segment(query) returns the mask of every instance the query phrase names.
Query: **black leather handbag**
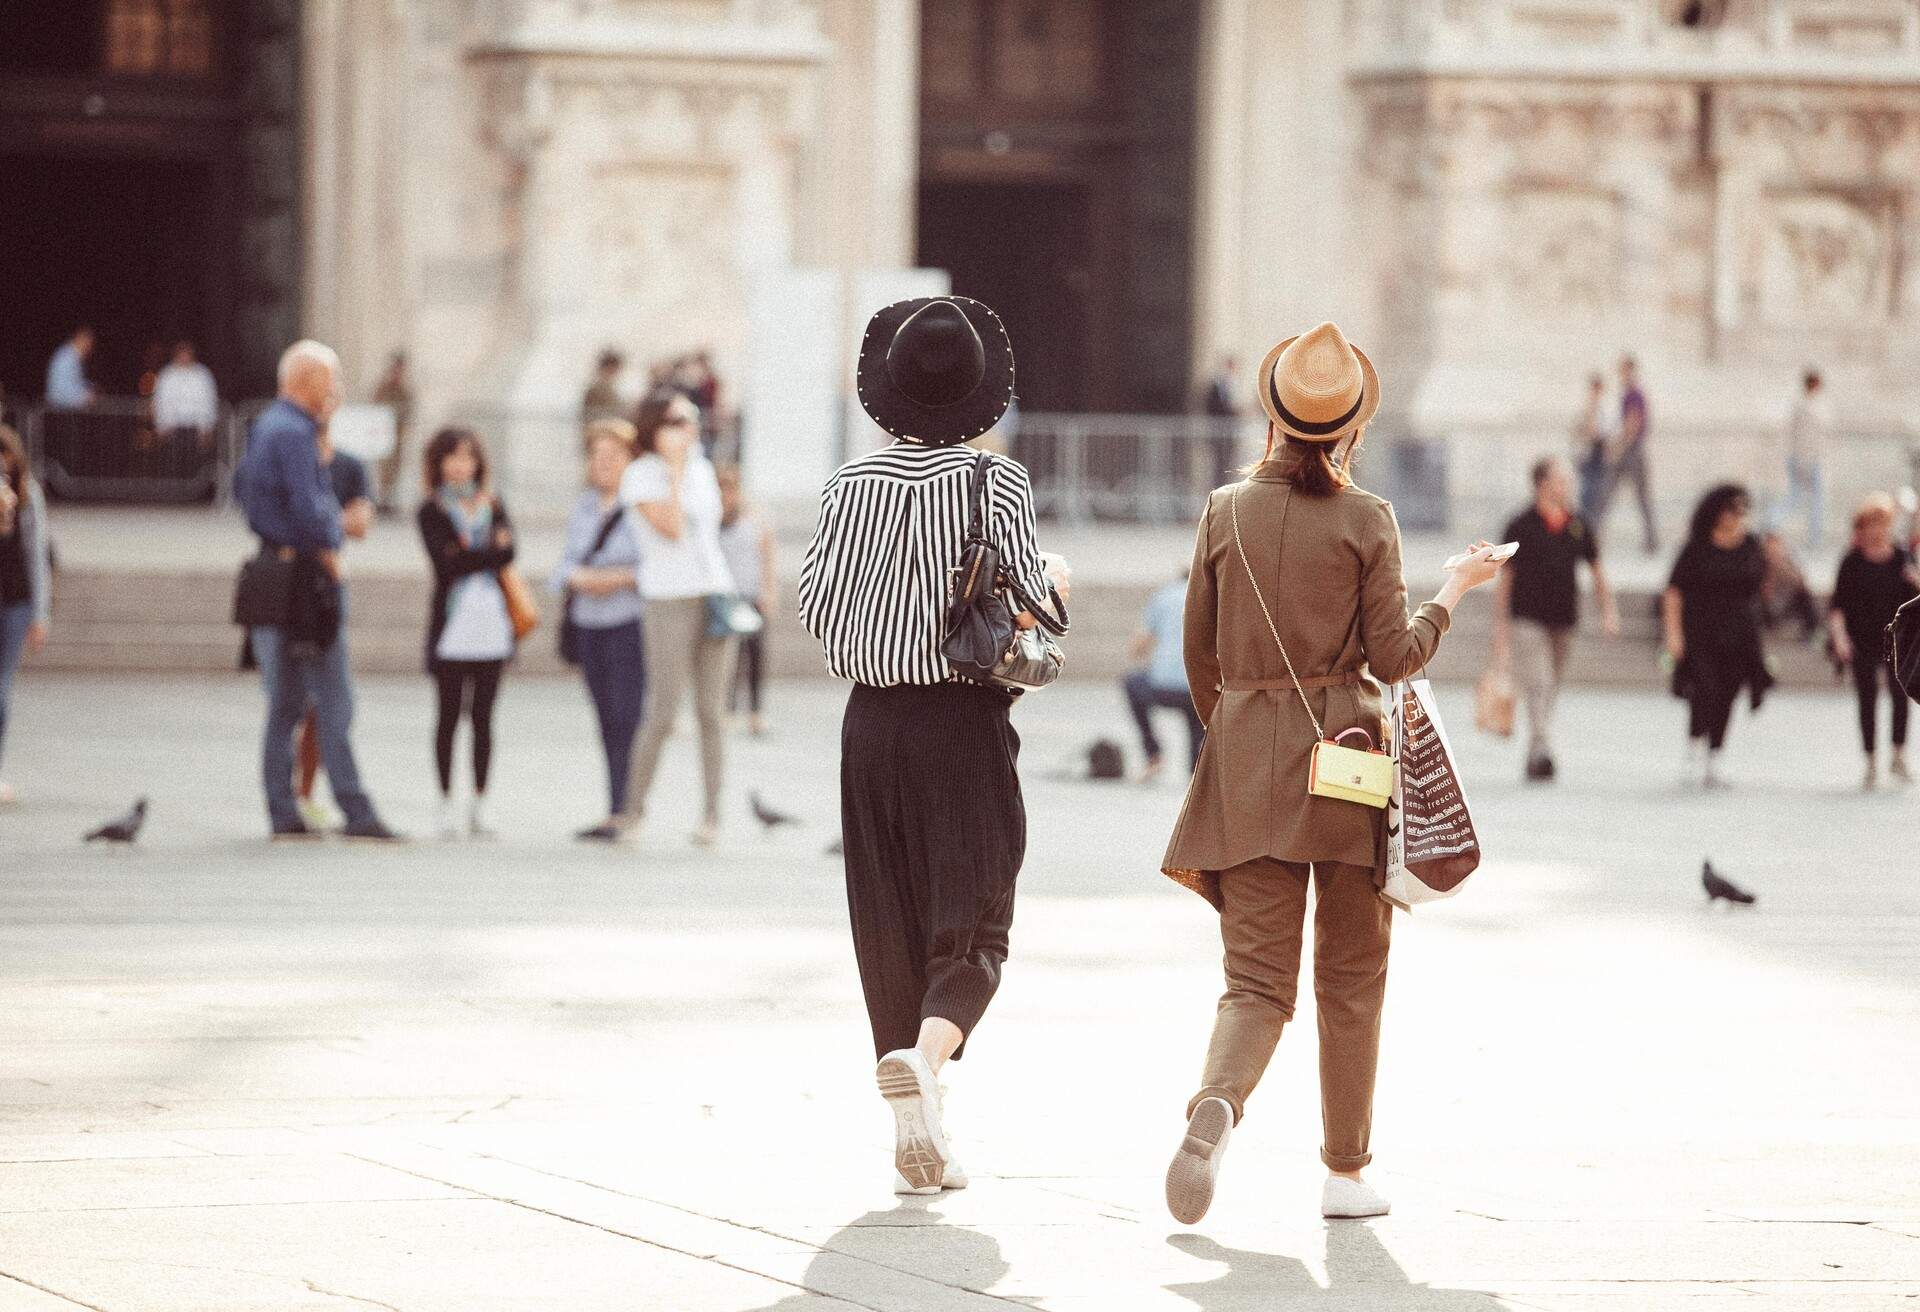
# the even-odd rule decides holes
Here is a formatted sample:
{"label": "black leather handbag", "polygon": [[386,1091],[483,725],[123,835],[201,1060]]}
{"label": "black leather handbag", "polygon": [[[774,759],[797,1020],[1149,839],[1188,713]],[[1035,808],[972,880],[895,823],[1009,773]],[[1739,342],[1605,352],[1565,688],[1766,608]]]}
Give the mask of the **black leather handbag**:
{"label": "black leather handbag", "polygon": [[1885,654],[1898,687],[1912,700],[1920,703],[1920,598],[1913,598],[1902,604],[1885,630]]}
{"label": "black leather handbag", "polygon": [[287,624],[295,590],[297,561],[294,552],[273,549],[263,544],[257,556],[243,562],[236,584],[231,622],[242,627],[283,627]]}
{"label": "black leather handbag", "polygon": [[[985,535],[985,473],[991,457],[983,452],[976,458],[969,489],[969,523],[958,566],[954,569],[942,651],[951,669],[965,679],[1015,693],[1036,690],[1056,681],[1064,665],[1064,652],[1054,638],[1066,634],[1070,619],[1056,589],[1049,588],[1052,614],[1004,574],[1000,553]],[[1031,613],[1039,623],[1023,630],[1014,619],[1021,611]]]}

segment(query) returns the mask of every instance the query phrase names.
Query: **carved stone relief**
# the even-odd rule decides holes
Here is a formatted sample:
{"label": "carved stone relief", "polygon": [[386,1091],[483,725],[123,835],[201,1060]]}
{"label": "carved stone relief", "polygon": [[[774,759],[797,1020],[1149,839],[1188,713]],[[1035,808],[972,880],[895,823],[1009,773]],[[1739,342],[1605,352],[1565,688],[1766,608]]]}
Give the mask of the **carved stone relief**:
{"label": "carved stone relief", "polygon": [[1888,323],[1893,307],[1895,199],[1887,193],[1847,194],[1812,191],[1768,196],[1746,235],[1744,300],[1767,326],[1857,327]]}

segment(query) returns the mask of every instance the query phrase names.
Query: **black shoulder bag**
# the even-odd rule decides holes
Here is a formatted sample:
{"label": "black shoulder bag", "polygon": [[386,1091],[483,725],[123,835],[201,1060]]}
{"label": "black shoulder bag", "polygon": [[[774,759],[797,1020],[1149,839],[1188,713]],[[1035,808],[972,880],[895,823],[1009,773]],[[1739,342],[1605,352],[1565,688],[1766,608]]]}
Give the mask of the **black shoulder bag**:
{"label": "black shoulder bag", "polygon": [[[1053,614],[1027,594],[1002,568],[1000,553],[985,536],[985,475],[991,456],[982,451],[974,463],[969,492],[969,522],[958,565],[953,572],[942,652],[952,670],[963,678],[1017,694],[1047,686],[1059,678],[1065,655],[1054,637],[1066,634],[1070,619],[1056,589],[1049,588]],[[1033,614],[1039,623],[1031,629],[1021,629],[1014,619],[1022,611]]]}
{"label": "black shoulder bag", "polygon": [[242,627],[284,627],[288,622],[296,584],[296,554],[290,550],[276,549],[263,542],[257,555],[243,562],[236,583],[231,622]]}
{"label": "black shoulder bag", "polygon": [[[571,620],[571,604],[574,598],[574,589],[570,586],[564,590],[558,637],[559,655],[564,663],[577,666],[580,662],[578,625]],[[582,560],[582,566],[588,565],[604,546],[624,515],[624,509],[616,508],[602,524],[595,539]]]}
{"label": "black shoulder bag", "polygon": [[1885,630],[1885,655],[1898,687],[1910,699],[1920,703],[1920,596],[1902,604]]}

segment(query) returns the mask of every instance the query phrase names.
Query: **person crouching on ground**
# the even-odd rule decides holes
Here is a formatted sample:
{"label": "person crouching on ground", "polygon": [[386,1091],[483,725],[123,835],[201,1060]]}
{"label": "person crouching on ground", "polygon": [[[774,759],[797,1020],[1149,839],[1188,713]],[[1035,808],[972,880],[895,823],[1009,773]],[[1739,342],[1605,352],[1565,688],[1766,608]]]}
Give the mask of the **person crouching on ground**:
{"label": "person crouching on ground", "polygon": [[1913,556],[1894,542],[1895,502],[1883,494],[1873,494],[1861,504],[1853,520],[1853,546],[1840,565],[1827,619],[1836,661],[1852,670],[1858,703],[1858,714],[1865,755],[1864,789],[1871,790],[1878,785],[1876,709],[1883,675],[1892,696],[1890,773],[1902,784],[1912,780],[1905,754],[1910,706],[1882,653],[1885,629],[1900,606],[1915,596],[1920,582]]}
{"label": "person crouching on ground", "polygon": [[1494,615],[1493,660],[1502,672],[1515,673],[1527,708],[1530,736],[1525,778],[1538,782],[1553,780],[1557,772],[1551,742],[1552,719],[1578,624],[1579,591],[1576,567],[1583,561],[1592,572],[1604,631],[1609,638],[1619,635],[1618,615],[1591,525],[1572,509],[1573,478],[1564,462],[1550,457],[1535,464],[1532,473],[1534,505],[1507,525],[1502,540],[1519,543],[1519,552],[1500,576]]}
{"label": "person crouching on ground", "polygon": [[425,453],[426,495],[415,517],[435,577],[427,629],[426,664],[435,684],[437,704],[434,750],[440,796],[437,829],[445,839],[461,835],[452,794],[454,738],[464,709],[472,730],[472,793],[464,832],[475,838],[492,837],[483,815],[493,749],[493,713],[505,666],[514,652],[515,636],[499,573],[515,559],[514,537],[506,507],[489,489],[487,456],[480,437],[468,428],[448,427],[435,434]]}
{"label": "person crouching on ground", "polygon": [[1207,731],[1201,758],[1162,865],[1165,874],[1208,899],[1220,914],[1227,984],[1183,1137],[1166,1176],[1166,1199],[1175,1219],[1192,1225],[1206,1214],[1226,1145],[1294,1012],[1310,875],[1316,892],[1314,962],[1323,1122],[1324,1216],[1384,1215],[1389,1203],[1365,1183],[1392,910],[1378,894],[1385,875],[1386,811],[1356,802],[1307,793],[1314,743],[1358,730],[1378,746],[1385,738],[1382,684],[1411,676],[1431,660],[1463,596],[1499,572],[1483,543],[1454,568],[1437,596],[1408,619],[1398,526],[1388,504],[1351,484],[1350,462],[1381,399],[1375,366],[1327,322],[1270,350],[1254,379],[1269,425],[1266,456],[1245,481],[1213,492],[1199,526],[1185,609],[1186,671]]}
{"label": "person crouching on ground", "polygon": [[[977,453],[961,445],[992,428],[1013,396],[1014,361],[1006,329],[991,309],[965,297],[900,301],[871,316],[857,365],[861,404],[894,442],[841,468],[828,480],[799,583],[799,619],[823,644],[828,672],[853,683],[842,724],[841,799],[846,881],[853,940],[878,1063],[875,1077],[896,1121],[896,1191],[924,1193],[965,1186],[966,1177],[944,1134],[939,1072],[970,1041],[1001,981],[1026,839],[1026,817],[1017,766],[1020,741],[1010,722],[1011,694],[957,678],[941,652],[950,573],[959,562]],[[999,553],[1003,574],[1027,596],[1044,598],[1054,591],[1038,548],[1028,473],[1010,457],[988,456],[985,534]]]}
{"label": "person crouching on ground", "polygon": [[1183,568],[1181,575],[1156,590],[1142,611],[1141,628],[1130,643],[1129,656],[1143,665],[1123,678],[1122,689],[1141,738],[1146,763],[1142,778],[1156,778],[1163,766],[1161,745],[1152,724],[1152,711],[1163,708],[1181,711],[1188,725],[1189,771],[1197,764],[1205,731],[1189,691],[1183,655],[1183,618],[1188,575]]}

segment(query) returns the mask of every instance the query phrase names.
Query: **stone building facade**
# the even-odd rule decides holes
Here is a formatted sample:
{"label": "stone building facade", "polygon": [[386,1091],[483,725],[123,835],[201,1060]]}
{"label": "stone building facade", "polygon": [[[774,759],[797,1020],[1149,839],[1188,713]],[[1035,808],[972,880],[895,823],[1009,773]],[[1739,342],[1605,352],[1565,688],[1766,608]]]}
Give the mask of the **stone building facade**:
{"label": "stone building facade", "polygon": [[[1803,364],[1826,369],[1847,438],[1840,492],[1904,475],[1896,432],[1920,429],[1920,0],[1193,0],[1191,166],[1176,169],[1180,213],[1156,218],[1185,274],[1182,332],[1154,316],[1155,351],[1195,378],[1223,353],[1253,360],[1278,335],[1332,316],[1376,354],[1388,393],[1377,440],[1433,443],[1445,451],[1456,518],[1512,502],[1523,463],[1562,442],[1586,373],[1636,352],[1656,404],[1657,476],[1676,503],[1708,469],[1768,475],[1777,461],[1772,439]],[[611,341],[644,358],[709,345],[748,403],[749,436],[783,451],[752,473],[764,493],[805,501],[845,446],[842,392],[859,323],[873,303],[944,282],[916,266],[923,127],[923,17],[935,5],[945,32],[960,9],[1042,24],[1041,0],[305,0],[303,15],[306,326],[341,345],[354,378],[370,382],[386,352],[404,345],[414,357],[427,419],[478,406],[507,417],[513,478],[557,493],[576,476],[564,422],[593,353]],[[1020,156],[1019,126],[982,135],[981,158]],[[1044,0],[1043,4],[1127,9],[1128,0]]]}

